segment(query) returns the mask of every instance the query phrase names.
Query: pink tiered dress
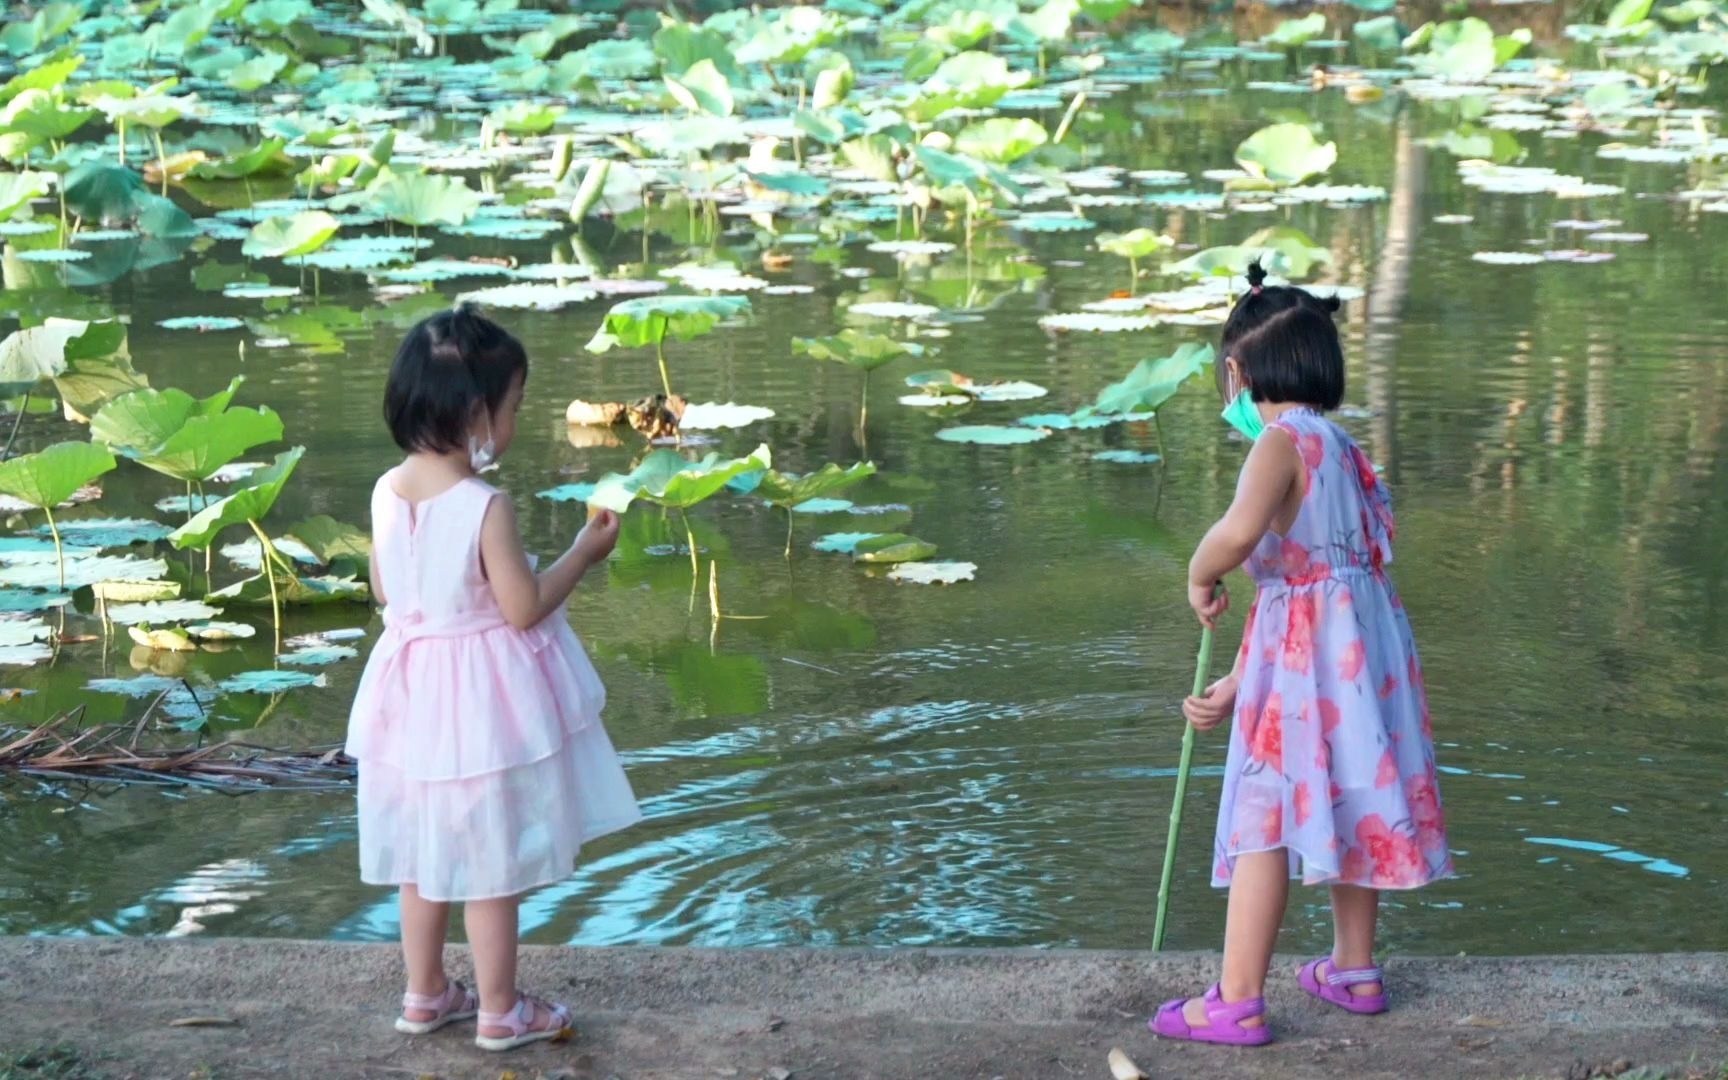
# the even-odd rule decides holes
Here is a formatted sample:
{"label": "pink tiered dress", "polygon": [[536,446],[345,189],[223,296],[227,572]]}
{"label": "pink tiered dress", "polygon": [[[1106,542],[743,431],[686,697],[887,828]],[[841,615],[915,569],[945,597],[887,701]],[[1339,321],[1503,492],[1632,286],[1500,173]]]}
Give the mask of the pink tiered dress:
{"label": "pink tiered dress", "polygon": [[1306,467],[1306,491],[1298,515],[1286,534],[1267,533],[1246,563],[1258,589],[1243,637],[1240,680],[1216,833],[1213,884],[1227,887],[1240,854],[1281,849],[1288,854],[1290,873],[1310,884],[1349,884],[1380,889],[1411,889],[1452,875],[1423,674],[1406,611],[1387,574],[1394,529],[1389,493],[1365,455],[1344,431],[1311,409],[1288,410],[1272,424],[1292,438]]}
{"label": "pink tiered dress", "polygon": [[346,752],[359,761],[359,843],[362,881],[379,885],[414,884],[423,897],[443,902],[514,896],[570,875],[582,843],[627,827],[642,815],[601,719],[605,687],[561,610],[527,631],[512,628],[501,612],[481,567],[480,526],[498,489],[472,477],[417,505],[400,497],[392,485],[393,471],[379,480],[372,497],[373,557],[385,600],[385,629],[368,660],[351,712]]}

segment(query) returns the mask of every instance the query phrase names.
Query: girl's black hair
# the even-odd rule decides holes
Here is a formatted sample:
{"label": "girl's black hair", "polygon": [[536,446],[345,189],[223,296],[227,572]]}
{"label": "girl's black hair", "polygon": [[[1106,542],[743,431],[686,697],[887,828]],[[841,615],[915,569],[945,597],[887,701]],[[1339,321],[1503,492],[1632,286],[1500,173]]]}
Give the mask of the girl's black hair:
{"label": "girl's black hair", "polygon": [[421,320],[407,333],[393,360],[386,385],[383,414],[394,440],[404,451],[440,453],[465,449],[467,435],[477,405],[483,404],[488,413],[498,410],[517,378],[527,379],[528,358],[520,342],[496,323],[480,314],[473,304],[464,304]]}
{"label": "girl's black hair", "polygon": [[1336,296],[1323,298],[1299,288],[1284,286],[1264,287],[1266,272],[1257,261],[1247,268],[1249,291],[1236,303],[1224,326],[1217,375],[1221,391],[1225,391],[1225,357],[1235,357],[1243,372],[1255,402],[1307,404],[1328,411],[1338,408],[1345,390],[1345,372],[1341,345],[1333,317],[1341,305]]}

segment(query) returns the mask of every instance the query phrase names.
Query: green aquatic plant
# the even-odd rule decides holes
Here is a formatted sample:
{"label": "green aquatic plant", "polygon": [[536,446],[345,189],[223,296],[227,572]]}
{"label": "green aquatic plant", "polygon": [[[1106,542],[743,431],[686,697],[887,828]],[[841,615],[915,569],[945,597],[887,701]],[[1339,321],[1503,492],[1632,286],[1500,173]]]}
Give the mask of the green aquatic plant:
{"label": "green aquatic plant", "polygon": [[1258,262],[1270,273],[1297,278],[1306,276],[1314,266],[1331,262],[1331,252],[1318,245],[1302,231],[1288,226],[1274,226],[1255,233],[1239,244],[1210,248],[1165,266],[1164,272],[1196,278],[1244,276],[1250,263]]}
{"label": "green aquatic plant", "polygon": [[816,360],[841,363],[862,373],[863,385],[858,427],[863,430],[867,422],[871,373],[899,359],[923,357],[926,352],[925,346],[917,343],[900,341],[884,335],[867,333],[848,328],[834,335],[818,338],[792,338],[792,346],[795,350]]}
{"label": "green aquatic plant", "polygon": [[[1191,766],[1195,737],[1193,724],[1185,724],[1176,773],[1176,780],[1157,897],[1152,946],[1153,951],[1162,951],[1174,870],[1176,849],[1182,820],[1185,796]],[[1191,695],[1198,698],[1206,692],[1213,642],[1213,629],[1209,625],[1202,630]]]}
{"label": "green aquatic plant", "polygon": [[1088,411],[1090,415],[1129,416],[1152,412],[1160,459],[1165,453],[1159,411],[1189,380],[1211,369],[1215,358],[1213,346],[1203,343],[1185,343],[1168,356],[1140,361],[1122,379],[1101,389]]}
{"label": "green aquatic plant", "polygon": [[1256,131],[1238,146],[1235,155],[1237,163],[1253,177],[1276,186],[1294,185],[1330,170],[1337,158],[1336,143],[1320,143],[1308,125],[1296,123],[1279,123]]}
{"label": "green aquatic plant", "polygon": [[[142,389],[114,398],[91,418],[91,439],[152,470],[185,482],[189,509],[202,504],[202,484],[253,447],[279,440],[283,433],[283,422],[273,410],[261,406],[256,409],[233,409],[228,406],[244,378],[236,377],[225,390],[200,400],[178,389]],[[195,502],[192,497],[195,487],[200,496]]]}
{"label": "green aquatic plant", "polygon": [[116,467],[115,457],[105,449],[87,442],[68,441],[52,445],[42,450],[0,462],[0,491],[44,512],[56,551],[60,589],[65,588],[65,554],[60,532],[54,517],[54,509],[66,501],[80,488]]}
{"label": "green aquatic plant", "polygon": [[482,199],[459,178],[419,172],[397,172],[384,165],[373,181],[360,193],[344,202],[365,208],[413,229],[434,225],[461,226],[474,217]]}
{"label": "green aquatic plant", "polygon": [[603,324],[586,346],[589,352],[603,353],[615,348],[638,348],[652,346],[655,350],[664,391],[669,398],[673,394],[664,349],[665,340],[688,341],[709,333],[723,319],[748,316],[751,309],[748,299],[732,296],[655,296],[621,302],[608,311]]}
{"label": "green aquatic plant", "polygon": [[875,474],[876,466],[870,462],[860,462],[847,468],[831,462],[813,473],[801,474],[785,473],[770,469],[766,471],[753,492],[772,505],[785,511],[787,516],[786,558],[791,558],[796,507],[815,499],[826,497],[852,486]]}
{"label": "green aquatic plant", "polygon": [[292,579],[297,577],[290,562],[278,551],[260,523],[274,505],[305,452],[305,447],[295,447],[278,455],[271,464],[250,474],[240,488],[205,507],[169,535],[168,539],[176,549],[206,549],[228,527],[246,524],[258,539],[265,578],[269,588],[274,627],[279,638],[281,629],[282,591],[278,584],[278,573]]}
{"label": "green aquatic plant", "polygon": [[323,247],[340,229],[340,222],[329,213],[314,210],[264,219],[253,226],[242,247],[243,255],[254,257],[289,259],[304,257]]}
{"label": "green aquatic plant", "polygon": [[606,474],[597,482],[587,505],[624,513],[638,498],[678,511],[686,533],[693,572],[699,576],[699,558],[697,546],[686,515],[687,510],[721,491],[736,478],[749,473],[763,473],[772,468],[772,453],[764,443],[747,457],[724,459],[714,452],[697,461],[690,461],[676,451],[665,449],[653,450],[629,474]]}
{"label": "green aquatic plant", "polygon": [[1125,234],[1102,234],[1096,239],[1099,249],[1128,260],[1130,267],[1130,293],[1136,292],[1139,278],[1138,268],[1139,260],[1175,246],[1175,241],[1148,228],[1137,228]]}
{"label": "green aquatic plant", "polygon": [[[70,418],[93,416],[107,400],[147,385],[147,379],[133,368],[127,346],[126,325],[117,320],[91,321],[49,318],[43,325],[16,331],[0,343],[0,397],[24,396],[11,435],[29,409],[29,397],[44,379],[52,384]],[[12,445],[8,437],[6,451]]]}

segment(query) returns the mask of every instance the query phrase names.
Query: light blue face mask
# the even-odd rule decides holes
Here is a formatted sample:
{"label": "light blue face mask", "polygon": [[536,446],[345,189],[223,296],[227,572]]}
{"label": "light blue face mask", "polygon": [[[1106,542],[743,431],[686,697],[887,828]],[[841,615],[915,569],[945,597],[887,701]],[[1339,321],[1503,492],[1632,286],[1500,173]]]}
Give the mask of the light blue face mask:
{"label": "light blue face mask", "polygon": [[1249,390],[1244,388],[1235,395],[1221,413],[1222,419],[1251,442],[1255,441],[1265,430],[1265,424]]}

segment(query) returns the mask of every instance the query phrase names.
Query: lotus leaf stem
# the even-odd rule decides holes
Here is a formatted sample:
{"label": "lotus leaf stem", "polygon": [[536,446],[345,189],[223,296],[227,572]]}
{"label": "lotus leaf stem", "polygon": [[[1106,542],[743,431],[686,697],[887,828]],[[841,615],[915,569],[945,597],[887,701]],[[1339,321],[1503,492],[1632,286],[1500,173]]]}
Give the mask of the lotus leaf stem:
{"label": "lotus leaf stem", "polygon": [[260,542],[262,559],[271,595],[274,630],[279,649],[281,636],[281,604],[276,579],[275,568],[276,550],[267,535],[256,521],[248,520],[248,524],[253,530]]}
{"label": "lotus leaf stem", "polygon": [[672,396],[672,390],[670,384],[669,374],[664,351],[664,327],[655,340],[656,356],[665,394],[669,400]]}
{"label": "lotus leaf stem", "polygon": [[30,402],[31,391],[27,389],[24,393],[19,406],[19,410],[13,424],[3,449],[0,449],[0,462],[10,458],[11,450]]}
{"label": "lotus leaf stem", "polygon": [[58,569],[58,586],[62,592],[65,588],[65,563],[62,540],[51,507],[43,507],[55,547]]}
{"label": "lotus leaf stem", "polygon": [[[1176,778],[1176,783],[1158,895],[1152,945],[1153,951],[1162,951],[1176,848],[1181,824],[1183,805],[1191,764],[1194,741],[1194,727],[1187,723],[1184,730]],[[1198,654],[1192,695],[1198,697],[1205,692],[1211,658],[1213,631],[1210,627],[1203,629]]]}

